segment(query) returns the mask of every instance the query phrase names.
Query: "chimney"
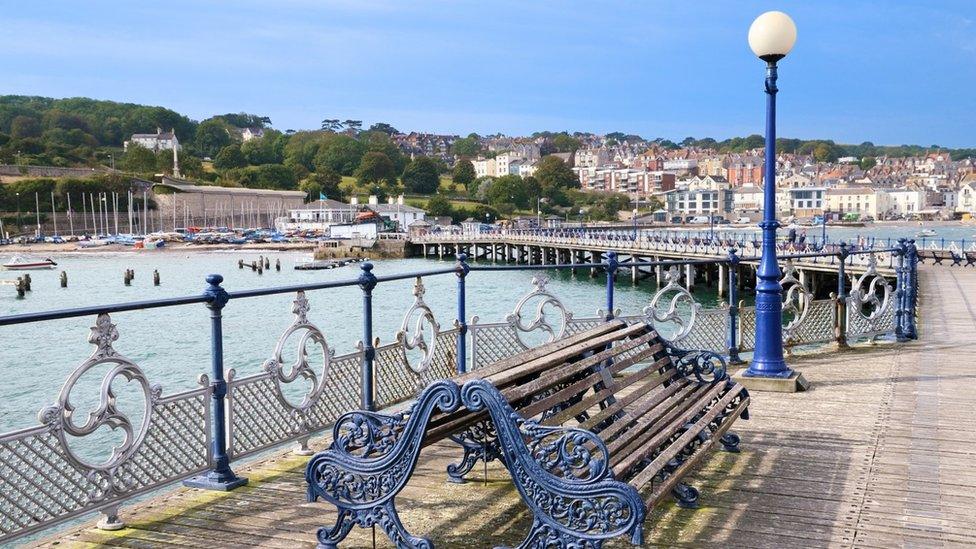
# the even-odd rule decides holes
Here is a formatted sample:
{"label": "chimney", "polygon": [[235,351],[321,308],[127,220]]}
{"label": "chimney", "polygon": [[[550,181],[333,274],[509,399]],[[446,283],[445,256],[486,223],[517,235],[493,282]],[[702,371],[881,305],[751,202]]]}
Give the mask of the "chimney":
{"label": "chimney", "polygon": [[404,204],[404,195],[402,194],[397,197],[397,204],[402,205]]}
{"label": "chimney", "polygon": [[354,195],[353,195],[350,200],[350,204],[353,205],[358,205],[358,196]]}
{"label": "chimney", "polygon": [[378,204],[378,200],[377,195],[369,195],[368,200],[368,204],[371,205],[376,205]]}

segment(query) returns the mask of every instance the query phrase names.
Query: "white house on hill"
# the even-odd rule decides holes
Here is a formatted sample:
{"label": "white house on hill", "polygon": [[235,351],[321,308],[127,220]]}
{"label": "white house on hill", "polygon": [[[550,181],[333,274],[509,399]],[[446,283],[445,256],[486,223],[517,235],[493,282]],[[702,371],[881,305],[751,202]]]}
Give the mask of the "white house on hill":
{"label": "white house on hill", "polygon": [[132,134],[129,140],[124,142],[124,149],[127,150],[131,143],[141,146],[154,152],[158,152],[162,150],[180,150],[181,147],[175,133],[175,129],[172,129],[168,132],[163,132],[158,126],[156,134]]}

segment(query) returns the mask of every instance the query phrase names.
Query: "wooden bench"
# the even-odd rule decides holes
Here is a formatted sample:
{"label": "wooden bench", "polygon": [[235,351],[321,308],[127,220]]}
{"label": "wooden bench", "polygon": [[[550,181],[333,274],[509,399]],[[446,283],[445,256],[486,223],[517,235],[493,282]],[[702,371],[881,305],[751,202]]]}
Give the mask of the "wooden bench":
{"label": "wooden bench", "polygon": [[335,547],[354,525],[379,525],[398,547],[431,547],[431,541],[409,535],[397,516],[393,500],[413,471],[422,447],[449,437],[463,446],[464,458],[447,471],[452,480],[461,480],[478,460],[501,459],[535,518],[525,546],[599,546],[604,540],[627,534],[635,545],[643,542],[642,525],[648,509],[672,494],[682,506],[695,506],[698,491],[680,481],[717,441],[730,451],[737,451],[738,437],[726,432],[737,417],[747,414],[748,393],[726,376],[724,361],[715,353],[672,349],[648,326],[611,321],[588,331],[539,347],[450,380],[437,381],[428,386],[408,411],[394,414],[351,412],[336,422],[332,447],[310,459],[306,472],[309,500],[322,497],[339,507],[337,525],[317,531],[320,547]]}

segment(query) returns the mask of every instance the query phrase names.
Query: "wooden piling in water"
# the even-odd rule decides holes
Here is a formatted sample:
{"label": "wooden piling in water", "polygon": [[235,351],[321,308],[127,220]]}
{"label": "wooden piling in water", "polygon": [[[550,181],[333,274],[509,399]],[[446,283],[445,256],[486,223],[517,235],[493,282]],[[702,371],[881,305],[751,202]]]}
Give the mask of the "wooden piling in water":
{"label": "wooden piling in water", "polygon": [[279,272],[280,272],[281,268],[281,265],[280,258],[277,258],[275,264],[275,270]]}
{"label": "wooden piling in water", "polygon": [[158,270],[154,269],[153,274],[153,282],[154,286],[159,286],[160,284],[160,276]]}
{"label": "wooden piling in water", "polygon": [[25,273],[23,277],[23,280],[25,291],[29,292],[32,291],[32,281],[31,277],[29,273]]}
{"label": "wooden piling in water", "polygon": [[21,299],[25,297],[26,291],[23,277],[18,277],[17,280],[16,287],[17,297]]}
{"label": "wooden piling in water", "polygon": [[61,271],[60,276],[60,287],[63,288],[67,288],[68,286],[68,278],[66,272],[67,271]]}

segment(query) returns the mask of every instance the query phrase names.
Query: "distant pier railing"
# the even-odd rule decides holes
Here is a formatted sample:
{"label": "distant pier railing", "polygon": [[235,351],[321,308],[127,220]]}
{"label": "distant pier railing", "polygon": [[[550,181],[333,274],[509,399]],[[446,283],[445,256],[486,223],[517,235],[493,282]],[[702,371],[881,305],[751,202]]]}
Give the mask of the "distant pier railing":
{"label": "distant pier railing", "polygon": [[[596,227],[573,227],[553,229],[496,229],[477,231],[446,231],[409,236],[410,242],[417,245],[463,242],[504,242],[554,246],[580,246],[602,250],[611,249],[621,252],[650,253],[680,253],[701,256],[723,257],[729,247],[736,247],[745,257],[761,255],[761,235],[757,232],[688,230],[617,226],[607,229]],[[874,251],[880,253],[899,246],[899,238],[855,235],[847,239],[832,239],[819,236],[799,237],[792,241],[782,236],[777,242],[777,250],[781,253],[838,252],[841,244],[846,244],[851,251],[864,252]],[[952,260],[955,255],[956,260],[945,264],[959,264],[968,260],[971,266],[976,259],[976,239],[951,239],[932,237],[922,237],[914,240],[922,258],[937,257]],[[866,265],[866,259],[854,259],[857,264]],[[808,261],[817,262],[822,260],[813,255]]]}
{"label": "distant pier railing", "polygon": [[[462,254],[452,266],[378,277],[367,262],[356,279],[231,292],[224,290],[221,275],[209,275],[205,291],[200,295],[0,317],[0,327],[87,316],[95,320],[88,336],[93,351],[76,366],[50,404],[39,409],[37,426],[0,434],[0,544],[96,510],[101,512],[100,528],[120,529],[119,507],[128,500],[179,481],[197,487],[229,489],[247,482],[230,467],[234,461],[285,443],[295,443],[297,453],[307,454],[309,437],[322,432],[347,410],[383,408],[411,398],[427,383],[475,368],[616,318],[649,324],[677,347],[711,349],[741,364],[740,353],[750,351],[754,337],[755,312],[738,300],[738,263],[743,260],[736,249],[726,250],[723,258],[668,261],[620,261],[612,250],[590,263],[541,265],[469,264]],[[787,255],[782,258],[784,341],[788,347],[830,341],[841,343],[888,334],[901,341],[914,338],[917,295],[917,250],[912,242],[900,241],[893,248],[865,251],[840,247],[837,251]],[[118,312],[204,304],[211,320],[211,367],[194,389],[166,395],[139,364],[119,353],[114,344],[126,335],[110,316]],[[274,294],[292,294],[291,321],[271,349],[260,373],[238,377],[233,370],[224,372],[222,310],[230,303]],[[357,288],[362,297],[362,341],[353,349],[337,354],[316,322],[307,297],[308,292]],[[506,270],[537,270],[531,285],[504,318],[486,320],[468,314],[466,278]],[[594,268],[606,277],[606,294],[597,300],[596,314],[581,315],[569,310],[548,284],[546,269]],[[390,343],[380,344],[373,332],[373,289],[397,280],[414,280],[413,299]],[[661,269],[665,282],[642,310],[623,313],[614,303],[617,272],[630,266]],[[682,270],[710,264],[722,265],[728,277],[729,303],[706,309],[682,283]],[[839,272],[837,293],[817,300],[803,281],[799,260],[832,257]],[[456,277],[456,315],[438,321],[427,302],[424,279],[443,276]],[[101,460],[79,451],[78,442],[88,437],[93,445],[106,444],[92,435],[105,427],[123,433],[122,442],[106,448]],[[100,381],[96,404],[92,410],[76,409],[74,390],[85,375]],[[143,408],[135,418],[119,407],[112,383],[120,377]],[[855,256],[863,256],[866,269],[854,279],[844,271]],[[885,276],[876,267],[882,255],[894,258],[894,277]],[[298,341],[298,360],[286,362],[282,349]]]}

